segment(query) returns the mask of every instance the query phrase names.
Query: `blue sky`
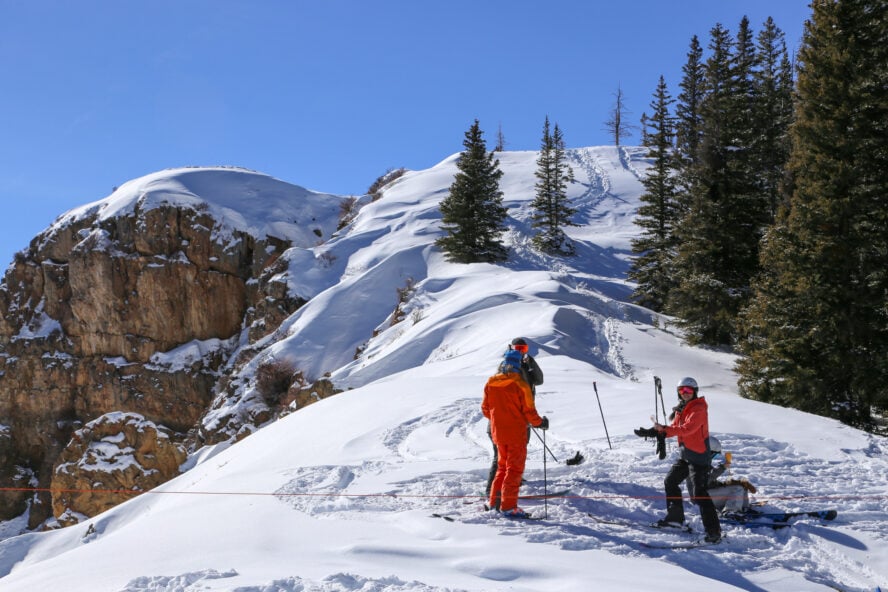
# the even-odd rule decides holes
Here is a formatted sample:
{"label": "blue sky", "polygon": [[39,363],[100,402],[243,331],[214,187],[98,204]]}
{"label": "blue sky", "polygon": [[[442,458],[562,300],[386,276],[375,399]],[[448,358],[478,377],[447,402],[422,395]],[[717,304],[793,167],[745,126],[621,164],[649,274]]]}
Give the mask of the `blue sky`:
{"label": "blue sky", "polygon": [[228,0],[0,0],[0,205],[0,264],[5,268],[16,252],[66,210],[104,197],[125,181],[165,168],[195,165],[233,165],[249,168],[310,189],[339,194],[363,194],[377,177],[392,168],[424,169],[461,150],[463,134],[477,117],[491,147],[500,126],[510,150],[537,150],[545,116],[562,128],[568,148],[613,143],[603,128],[619,85],[635,125],[647,109],[660,74],[675,96],[692,35],[708,45],[710,29],[719,22],[733,32],[745,14],[756,32],[769,15],[784,32],[791,52],[799,47],[805,19],[811,14],[807,0],[636,0],[632,1],[426,0],[262,0],[255,2]]}

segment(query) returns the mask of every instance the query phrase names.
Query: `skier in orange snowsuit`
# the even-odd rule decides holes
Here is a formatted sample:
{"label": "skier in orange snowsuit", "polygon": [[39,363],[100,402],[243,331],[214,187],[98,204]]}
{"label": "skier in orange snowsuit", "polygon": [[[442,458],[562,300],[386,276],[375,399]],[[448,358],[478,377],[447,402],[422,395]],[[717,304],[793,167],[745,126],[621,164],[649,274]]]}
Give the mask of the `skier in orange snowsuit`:
{"label": "skier in orange snowsuit", "polygon": [[500,510],[505,514],[518,516],[527,515],[517,506],[518,494],[525,465],[527,449],[527,425],[548,429],[548,418],[538,416],[530,386],[521,377],[521,353],[515,350],[508,350],[497,374],[489,378],[485,386],[481,409],[484,416],[490,420],[492,437],[498,453],[498,465],[496,475],[491,486],[489,502],[491,508]]}

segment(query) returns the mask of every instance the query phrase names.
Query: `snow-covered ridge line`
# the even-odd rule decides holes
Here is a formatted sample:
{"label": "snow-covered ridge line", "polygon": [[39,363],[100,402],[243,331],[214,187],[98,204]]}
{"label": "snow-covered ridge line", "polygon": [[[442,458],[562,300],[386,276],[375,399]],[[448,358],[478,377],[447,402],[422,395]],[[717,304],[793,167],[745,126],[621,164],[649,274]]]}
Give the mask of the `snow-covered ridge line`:
{"label": "snow-covered ridge line", "polygon": [[165,205],[207,211],[219,224],[221,229],[242,231],[260,239],[270,236],[292,241],[300,246],[312,246],[319,238],[314,230],[321,227],[323,236],[329,236],[336,227],[322,226],[321,221],[338,212],[340,197],[329,194],[319,193],[281,181],[273,177],[238,167],[188,167],[163,170],[124,183],[107,197],[66,212],[55,221],[53,225],[66,225],[94,217],[98,222],[114,217],[132,215],[137,209],[148,210]]}

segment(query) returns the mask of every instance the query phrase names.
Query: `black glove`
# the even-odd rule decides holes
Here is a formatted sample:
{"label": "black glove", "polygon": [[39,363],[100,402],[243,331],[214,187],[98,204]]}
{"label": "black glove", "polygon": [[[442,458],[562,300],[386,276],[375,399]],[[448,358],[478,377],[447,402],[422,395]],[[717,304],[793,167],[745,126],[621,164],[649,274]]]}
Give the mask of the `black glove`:
{"label": "black glove", "polygon": [[658,432],[655,428],[639,428],[633,431],[637,436],[647,438],[656,438],[656,453],[661,460],[666,457],[666,442],[665,444],[666,437],[664,432]]}
{"label": "black glove", "polygon": [[549,428],[549,421],[547,417],[543,415],[541,423],[537,426],[539,429],[546,430]]}
{"label": "black glove", "polygon": [[656,449],[659,459],[663,460],[666,456],[666,442],[665,444],[666,437],[664,432],[658,432],[656,436],[657,442]]}
{"label": "black glove", "polygon": [[651,438],[655,438],[658,436],[658,432],[652,427],[650,428],[639,428],[634,430],[635,434],[640,437]]}

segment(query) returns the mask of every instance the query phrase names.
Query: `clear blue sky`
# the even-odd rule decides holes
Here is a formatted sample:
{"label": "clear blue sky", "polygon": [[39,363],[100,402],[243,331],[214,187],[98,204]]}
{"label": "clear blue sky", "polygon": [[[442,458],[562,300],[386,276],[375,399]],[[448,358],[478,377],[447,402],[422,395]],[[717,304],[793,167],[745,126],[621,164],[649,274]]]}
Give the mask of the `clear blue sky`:
{"label": "clear blue sky", "polygon": [[790,52],[799,48],[805,19],[811,15],[807,0],[451,0],[440,2],[421,0],[0,0],[0,205],[0,269],[63,211],[104,197],[123,182],[164,168],[193,165],[237,165],[312,189],[337,194],[363,194],[377,177],[391,168],[425,169],[462,149],[463,134],[477,117],[491,147],[500,125],[510,150],[537,150],[545,116],[562,128],[568,148],[612,143],[603,127],[621,85],[634,125],[647,110],[660,74],[675,95],[691,37],[696,34],[706,47],[710,29],[719,22],[733,32],[745,14],[756,32],[769,15],[785,33]]}

